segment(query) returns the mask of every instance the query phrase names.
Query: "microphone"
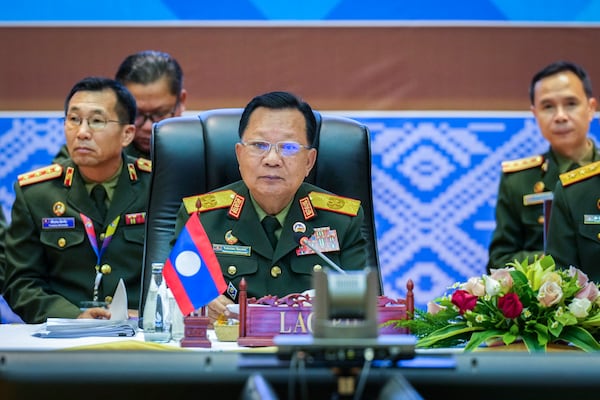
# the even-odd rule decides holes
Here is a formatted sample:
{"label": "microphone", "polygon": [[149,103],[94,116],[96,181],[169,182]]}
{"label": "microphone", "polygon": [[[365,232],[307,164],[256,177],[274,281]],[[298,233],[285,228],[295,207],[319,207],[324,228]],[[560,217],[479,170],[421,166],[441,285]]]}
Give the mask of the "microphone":
{"label": "microphone", "polygon": [[347,274],[344,270],[321,252],[318,248],[314,247],[310,242],[309,238],[303,235],[302,232],[294,232],[294,238],[297,243],[301,245],[304,245],[309,248],[313,251],[323,260],[336,271],[342,274]]}

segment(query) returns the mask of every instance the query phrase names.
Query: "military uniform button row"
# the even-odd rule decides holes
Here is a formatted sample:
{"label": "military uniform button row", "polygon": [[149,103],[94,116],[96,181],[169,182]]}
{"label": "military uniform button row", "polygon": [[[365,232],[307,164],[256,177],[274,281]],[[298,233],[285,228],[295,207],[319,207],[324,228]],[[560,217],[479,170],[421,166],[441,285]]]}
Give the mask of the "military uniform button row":
{"label": "military uniform button row", "polygon": [[[282,273],[282,270],[280,266],[274,265],[276,266],[271,267],[270,271],[270,275],[274,278],[278,278]],[[237,267],[233,265],[231,265],[227,267],[227,273],[231,276],[235,275],[237,272]],[[313,271],[317,271],[322,270],[322,266],[318,264],[313,265]]]}

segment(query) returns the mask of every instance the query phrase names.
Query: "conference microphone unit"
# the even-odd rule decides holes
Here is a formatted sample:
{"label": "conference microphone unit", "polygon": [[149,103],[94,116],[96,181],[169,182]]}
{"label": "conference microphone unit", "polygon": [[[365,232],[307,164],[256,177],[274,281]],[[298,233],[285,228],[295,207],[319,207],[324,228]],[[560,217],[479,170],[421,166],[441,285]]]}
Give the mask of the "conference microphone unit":
{"label": "conference microphone unit", "polygon": [[338,272],[342,274],[346,274],[346,272],[339,266],[326,256],[317,248],[311,244],[309,238],[304,235],[300,232],[294,232],[294,237],[295,241],[299,244],[307,247],[313,251],[323,260],[331,267]]}

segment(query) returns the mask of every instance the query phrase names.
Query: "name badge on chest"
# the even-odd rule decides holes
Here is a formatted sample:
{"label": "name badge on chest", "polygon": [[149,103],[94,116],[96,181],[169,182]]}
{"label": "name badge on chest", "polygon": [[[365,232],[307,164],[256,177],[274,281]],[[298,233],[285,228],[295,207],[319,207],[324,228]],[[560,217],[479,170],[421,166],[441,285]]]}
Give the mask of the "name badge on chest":
{"label": "name badge on chest", "polygon": [[75,221],[74,217],[49,217],[47,218],[42,218],[42,229],[74,229],[75,225]]}

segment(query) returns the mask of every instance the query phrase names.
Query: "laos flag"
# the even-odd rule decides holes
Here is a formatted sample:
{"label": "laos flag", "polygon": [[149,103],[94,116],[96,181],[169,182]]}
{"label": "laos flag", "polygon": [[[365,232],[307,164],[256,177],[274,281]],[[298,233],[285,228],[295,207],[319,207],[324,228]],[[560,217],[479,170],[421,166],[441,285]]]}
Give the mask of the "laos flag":
{"label": "laos flag", "polygon": [[198,215],[194,213],[189,218],[179,236],[163,268],[163,275],[168,286],[171,290],[180,309],[185,316],[212,301],[226,290],[226,284],[221,271],[220,265],[213,250],[212,245],[201,223]]}

